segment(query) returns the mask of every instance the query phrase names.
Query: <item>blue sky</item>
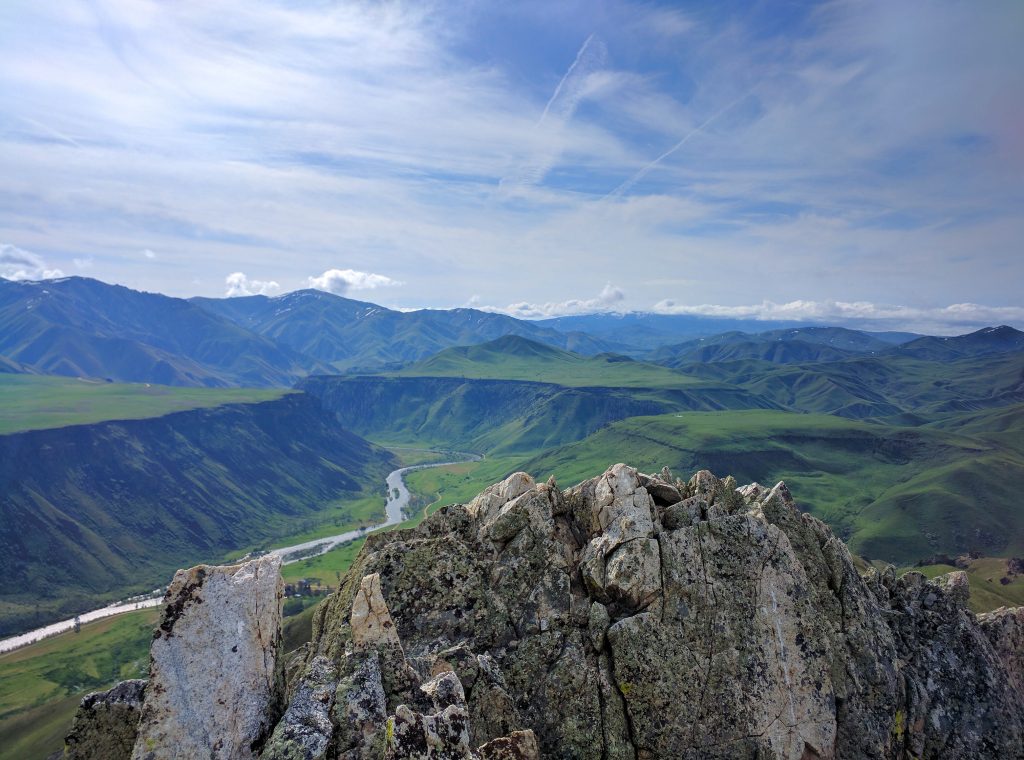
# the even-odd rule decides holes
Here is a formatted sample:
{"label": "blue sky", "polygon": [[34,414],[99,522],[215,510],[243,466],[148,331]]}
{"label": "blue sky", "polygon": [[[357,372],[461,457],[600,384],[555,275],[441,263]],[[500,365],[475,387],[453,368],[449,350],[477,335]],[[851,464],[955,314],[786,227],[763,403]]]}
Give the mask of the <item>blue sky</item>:
{"label": "blue sky", "polygon": [[0,274],[19,278],[79,274],[174,295],[275,294],[310,285],[395,307],[479,306],[531,317],[607,309],[791,318],[948,331],[975,324],[1024,323],[1024,45],[1024,2],[764,2],[284,3],[99,0],[44,3],[10,0],[0,10]]}

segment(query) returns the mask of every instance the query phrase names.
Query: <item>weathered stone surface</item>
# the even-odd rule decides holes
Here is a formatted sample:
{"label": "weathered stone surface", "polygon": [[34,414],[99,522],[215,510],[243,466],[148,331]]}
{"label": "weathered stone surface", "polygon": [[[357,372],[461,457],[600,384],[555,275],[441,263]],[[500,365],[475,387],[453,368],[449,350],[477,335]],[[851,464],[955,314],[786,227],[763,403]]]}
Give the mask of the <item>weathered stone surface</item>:
{"label": "weathered stone surface", "polygon": [[145,680],[130,680],[119,683],[108,691],[92,693],[83,698],[74,719],[71,730],[66,738],[64,757],[70,760],[129,760],[136,738],[146,684]]}
{"label": "weathered stone surface", "polygon": [[978,616],[982,629],[991,643],[997,657],[1001,660],[1011,682],[1020,694],[1024,695],[1024,607],[1010,608],[1002,607],[992,612],[983,614]]}
{"label": "weathered stone surface", "polygon": [[540,751],[536,737],[530,729],[523,731],[516,731],[508,736],[495,739],[479,747],[478,754],[481,760],[540,760]]}
{"label": "weathered stone surface", "polygon": [[358,592],[353,600],[350,621],[353,643],[356,649],[364,650],[383,646],[401,649],[401,643],[389,611],[381,593],[380,575],[375,573],[362,578]]}
{"label": "weathered stone surface", "polygon": [[316,611],[313,637],[292,680],[290,703],[262,757],[359,760],[430,758],[533,758],[824,760],[1024,757],[1024,610],[1002,610],[976,617],[969,611],[967,578],[960,572],[930,581],[918,573],[858,572],[847,549],[822,522],[800,511],[785,484],[743,486],[701,470],[686,483],[619,465],[562,493],[553,482],[538,484],[521,472],[489,488],[468,505],[446,506],[411,530],[371,535],[337,592]]}
{"label": "weathered stone surface", "polygon": [[252,758],[280,715],[283,681],[279,649],[281,617],[280,602],[282,591],[279,557],[264,557],[234,567],[200,566],[176,574],[165,596],[165,610],[152,644],[150,676],[132,758],[136,760],[195,757],[223,759]]}
{"label": "weathered stone surface", "polygon": [[338,683],[337,669],[326,657],[318,656],[313,659],[292,695],[286,711],[274,729],[272,736],[261,754],[263,760],[323,760],[326,756],[333,734],[331,715]]}
{"label": "weathered stone surface", "polygon": [[[1018,618],[1002,615],[977,621],[966,607],[967,586],[959,575],[937,580],[874,573],[860,577],[846,548],[821,522],[800,512],[786,486],[743,486],[701,470],[685,484],[618,464],[600,476],[563,492],[519,473],[492,487],[468,505],[442,509],[414,530],[372,537],[339,593],[329,602],[312,650],[341,651],[354,634],[345,624],[363,576],[376,573],[408,661],[425,662],[423,679],[456,671],[465,690],[468,742],[458,738],[446,751],[481,754],[487,743],[531,729],[542,757],[557,758],[902,758],[906,756],[966,758],[1016,756],[1024,731],[1017,707],[1023,700],[1015,672]],[[457,699],[415,708],[406,688],[407,707],[393,721],[404,737],[431,737],[439,721],[464,718]]]}
{"label": "weathered stone surface", "polygon": [[340,758],[363,758],[380,757],[383,750],[384,728],[388,714],[387,708],[388,704],[377,653],[373,652],[361,658],[345,657],[344,664],[353,671],[337,685],[332,723],[335,725]]}

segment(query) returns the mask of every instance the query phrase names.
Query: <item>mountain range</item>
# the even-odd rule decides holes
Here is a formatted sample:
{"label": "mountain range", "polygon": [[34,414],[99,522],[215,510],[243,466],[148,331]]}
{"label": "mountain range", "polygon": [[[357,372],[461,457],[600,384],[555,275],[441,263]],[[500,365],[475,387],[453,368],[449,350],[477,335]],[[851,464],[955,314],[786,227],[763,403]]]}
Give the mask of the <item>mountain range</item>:
{"label": "mountain range", "polygon": [[301,290],[275,297],[261,296],[183,299],[141,292],[87,278],[70,277],[36,282],[0,281],[0,372],[35,373],[190,386],[290,386],[307,375],[396,370],[454,346],[471,346],[511,335],[583,356],[617,354],[677,368],[685,365],[753,360],[782,365],[831,362],[866,356],[896,356],[941,362],[1024,350],[1024,333],[1005,325],[950,338],[742,320],[727,320],[652,314],[592,315],[533,321],[472,309],[398,311],[316,290]]}
{"label": "mountain range", "polygon": [[286,386],[312,371],[330,371],[327,366],[185,300],[151,293],[145,293],[87,278],[71,277],[37,282],[14,282],[0,279],[0,354],[12,367],[43,374],[102,378],[120,381],[202,386]]}

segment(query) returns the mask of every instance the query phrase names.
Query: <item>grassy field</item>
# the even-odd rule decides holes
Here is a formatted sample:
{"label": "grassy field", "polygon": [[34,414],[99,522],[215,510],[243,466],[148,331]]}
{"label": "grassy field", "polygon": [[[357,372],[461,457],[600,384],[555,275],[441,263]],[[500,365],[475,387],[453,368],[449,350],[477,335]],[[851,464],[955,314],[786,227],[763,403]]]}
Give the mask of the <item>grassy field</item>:
{"label": "grassy field", "polygon": [[60,749],[80,699],[86,693],[106,688],[122,679],[144,677],[148,674],[148,652],[154,626],[160,613],[158,608],[129,613],[85,624],[80,633],[69,632],[0,656],[0,760],[36,760]]}
{"label": "grassy field", "polygon": [[354,560],[362,546],[365,539],[360,538],[331,550],[323,554],[286,565],[282,567],[282,575],[286,583],[292,583],[302,579],[319,579],[323,585],[337,586],[337,578],[347,570]]}
{"label": "grassy field", "polygon": [[[988,611],[1004,606],[1010,607],[1024,605],[1024,575],[1008,575],[1006,558],[985,557],[971,560],[966,570],[969,580],[971,593],[970,608],[977,613]],[[915,570],[931,578],[960,569],[950,565],[938,564],[919,567],[905,568],[904,571]]]}
{"label": "grassy field", "polygon": [[289,392],[278,389],[258,389],[236,388],[225,389],[176,387],[145,384],[119,384],[60,377],[45,376],[0,374],[0,435],[35,429],[45,429],[105,421],[149,418],[191,409],[212,407],[230,403],[253,403],[276,399]]}

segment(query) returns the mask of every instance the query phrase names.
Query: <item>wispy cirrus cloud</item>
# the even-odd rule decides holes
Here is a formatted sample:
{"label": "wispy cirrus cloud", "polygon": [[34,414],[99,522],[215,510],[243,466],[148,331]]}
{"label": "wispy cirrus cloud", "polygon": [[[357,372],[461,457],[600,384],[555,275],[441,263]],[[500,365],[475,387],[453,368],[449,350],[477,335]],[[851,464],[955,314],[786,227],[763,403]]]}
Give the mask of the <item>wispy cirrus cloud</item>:
{"label": "wispy cirrus cloud", "polygon": [[[51,4],[15,0],[0,7],[0,96],[8,106],[0,121],[0,239],[46,253],[48,268],[71,269],[74,259],[94,258],[93,276],[172,294],[218,293],[223,273],[271,269],[282,290],[302,287],[341,250],[353,272],[386,272],[406,289],[377,288],[374,297],[447,307],[476,292],[484,303],[564,304],[611,281],[629,284],[637,272],[646,286],[629,286],[620,307],[637,309],[664,299],[696,304],[813,301],[895,303],[923,309],[934,303],[1016,304],[1024,271],[1018,245],[1024,234],[1024,52],[1018,42],[1024,7],[1014,0],[978,4],[857,2],[716,5],[688,14],[670,6],[609,0],[596,11],[581,0],[556,4],[466,5],[275,3],[188,4],[130,0]],[[139,251],[158,251],[159,268]]]}
{"label": "wispy cirrus cloud", "polygon": [[595,74],[604,66],[607,58],[607,49],[604,41],[591,34],[584,41],[572,63],[559,81],[544,108],[536,125],[535,130],[539,143],[536,151],[527,157],[513,173],[501,180],[500,185],[506,190],[512,190],[523,185],[531,185],[540,182],[556,162],[567,138],[566,128],[581,102],[594,87]]}

